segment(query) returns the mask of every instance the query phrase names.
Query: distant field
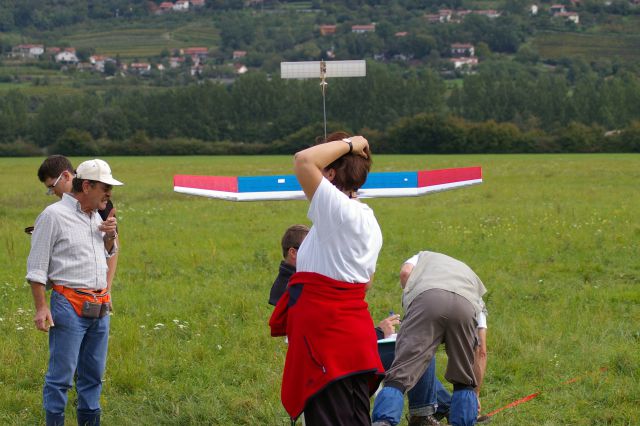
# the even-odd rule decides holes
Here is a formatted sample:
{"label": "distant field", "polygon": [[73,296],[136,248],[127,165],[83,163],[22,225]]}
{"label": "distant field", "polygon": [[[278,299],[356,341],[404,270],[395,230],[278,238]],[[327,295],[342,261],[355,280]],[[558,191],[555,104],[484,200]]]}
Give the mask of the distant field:
{"label": "distant field", "polygon": [[541,33],[532,39],[532,45],[539,53],[542,59],[558,59],[564,57],[571,57],[580,56],[589,61],[606,58],[610,59],[619,58],[625,61],[640,61],[640,33],[632,34],[608,33]]}
{"label": "distant field", "polygon": [[[637,425],[640,418],[640,288],[640,237],[638,183],[640,179],[640,156],[636,155],[568,155],[374,156],[374,171],[394,171],[482,165],[485,181],[482,185],[416,198],[366,200],[379,220],[385,238],[374,283],[367,297],[373,317],[378,321],[391,309],[402,312],[397,274],[401,262],[421,249],[441,251],[467,261],[484,281],[489,291],[488,371],[481,399],[485,413],[540,390],[538,398],[496,415],[491,425]],[[103,398],[104,425],[250,425],[283,426],[289,424],[278,397],[286,348],[281,339],[269,338],[267,297],[281,257],[278,241],[287,225],[308,222],[306,201],[235,203],[181,195],[171,191],[173,174],[254,175],[292,173],[290,156],[248,157],[109,157],[116,178],[126,182],[112,194],[118,211],[122,249],[113,295],[115,304]],[[0,159],[0,309],[0,425],[42,425],[41,389],[47,356],[47,337],[32,326],[33,304],[24,276],[30,238],[22,232],[52,199],[35,177],[41,158]],[[76,395],[72,391],[67,412],[69,425],[74,421]],[[442,373],[444,354],[439,353],[439,369]]]}
{"label": "distant field", "polygon": [[151,56],[158,56],[164,48],[168,49],[192,47],[205,47],[212,48],[217,46],[219,37],[213,24],[202,21],[180,26],[174,29],[146,28],[138,28],[116,29],[108,31],[90,32],[92,31],[80,32],[63,38],[60,40],[78,48],[94,48],[97,54],[113,56],[118,55],[124,59],[136,58],[145,59]]}

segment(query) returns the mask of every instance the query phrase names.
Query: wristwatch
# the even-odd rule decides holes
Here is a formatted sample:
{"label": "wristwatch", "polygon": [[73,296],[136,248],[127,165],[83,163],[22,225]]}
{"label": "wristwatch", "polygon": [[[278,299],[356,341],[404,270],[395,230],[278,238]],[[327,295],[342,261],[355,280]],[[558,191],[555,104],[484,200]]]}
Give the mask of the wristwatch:
{"label": "wristwatch", "polygon": [[351,153],[353,149],[352,138],[350,137],[346,138],[344,138],[341,140],[349,145],[349,149],[348,153]]}

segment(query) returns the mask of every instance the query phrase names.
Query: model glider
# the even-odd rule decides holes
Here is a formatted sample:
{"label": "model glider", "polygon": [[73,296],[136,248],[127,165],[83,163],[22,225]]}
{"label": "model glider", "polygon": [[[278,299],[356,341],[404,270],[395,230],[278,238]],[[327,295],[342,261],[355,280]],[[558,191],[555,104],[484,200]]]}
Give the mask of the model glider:
{"label": "model glider", "polygon": [[[306,198],[294,175],[255,176],[242,176],[236,177],[218,176],[174,175],[174,191],[180,193],[234,201],[297,200]],[[428,170],[409,172],[386,172],[370,173],[365,184],[358,192],[359,198],[402,197],[420,196],[431,193],[468,186],[482,183],[482,172],[481,167],[468,167],[436,170]]]}

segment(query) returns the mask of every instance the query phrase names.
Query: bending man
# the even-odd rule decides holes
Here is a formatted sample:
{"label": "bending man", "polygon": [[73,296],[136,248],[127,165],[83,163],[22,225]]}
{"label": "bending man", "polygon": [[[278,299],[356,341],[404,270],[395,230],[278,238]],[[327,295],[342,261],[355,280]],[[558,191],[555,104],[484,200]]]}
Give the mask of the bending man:
{"label": "bending man", "polygon": [[373,412],[374,426],[394,426],[399,423],[402,414],[404,393],[413,387],[429,365],[439,344],[444,342],[448,360],[445,378],[454,385],[449,421],[451,425],[464,426],[475,424],[478,412],[478,401],[475,389],[482,381],[483,369],[476,366],[475,348],[478,344],[477,332],[478,318],[484,307],[483,296],[486,290],[481,280],[466,264],[443,254],[425,251],[419,253],[416,265],[409,263],[403,264],[400,276],[403,289],[403,304],[406,314],[396,342],[396,357],[384,381],[384,387],[375,400]]}

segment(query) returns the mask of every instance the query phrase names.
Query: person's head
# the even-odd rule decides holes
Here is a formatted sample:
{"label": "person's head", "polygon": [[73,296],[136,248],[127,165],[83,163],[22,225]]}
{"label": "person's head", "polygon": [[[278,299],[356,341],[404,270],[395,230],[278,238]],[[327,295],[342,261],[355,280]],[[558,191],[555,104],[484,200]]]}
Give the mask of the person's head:
{"label": "person's head", "polygon": [[[366,181],[372,162],[370,151],[367,159],[352,153],[344,155],[334,161],[325,168],[323,172],[324,176],[335,186],[343,192],[348,193],[355,192],[362,187]],[[324,143],[339,140],[350,137],[348,133],[340,131],[332,133],[325,139],[321,137],[317,139],[317,143]]]}
{"label": "person's head", "polygon": [[119,186],[124,184],[113,178],[110,167],[105,161],[98,159],[82,162],[76,170],[76,174],[72,182],[72,191],[74,195],[80,202],[84,211],[105,208],[110,197],[113,186]]}
{"label": "person's head", "polygon": [[285,262],[293,266],[296,266],[297,254],[298,249],[309,232],[309,228],[304,225],[291,225],[285,232],[281,240],[281,244],[283,255]]}
{"label": "person's head", "polygon": [[65,156],[59,155],[52,155],[45,159],[38,169],[38,178],[47,188],[47,194],[52,195],[54,194],[60,198],[65,193],[71,192],[72,186],[72,182],[74,174],[74,170],[70,161]]}

